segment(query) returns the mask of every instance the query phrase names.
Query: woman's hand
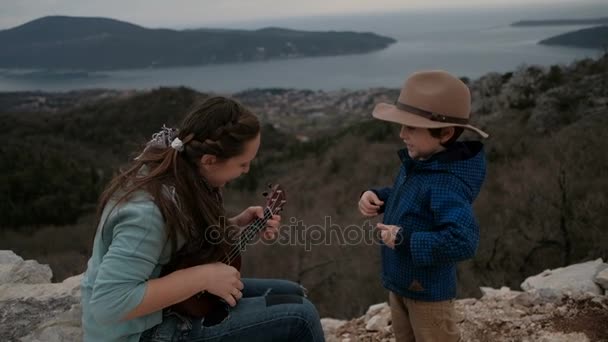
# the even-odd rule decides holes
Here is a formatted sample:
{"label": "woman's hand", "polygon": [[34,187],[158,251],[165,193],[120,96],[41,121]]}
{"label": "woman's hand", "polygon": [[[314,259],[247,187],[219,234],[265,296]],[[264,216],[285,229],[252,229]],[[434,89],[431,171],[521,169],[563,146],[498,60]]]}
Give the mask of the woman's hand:
{"label": "woman's hand", "polygon": [[216,263],[194,266],[198,271],[203,287],[200,291],[205,291],[215,295],[225,300],[233,308],[242,297],[242,290],[244,287],[240,277],[240,272],[234,267],[219,262]]}
{"label": "woman's hand", "polygon": [[[241,213],[230,220],[231,223],[236,225],[240,227],[244,227],[250,224],[257,218],[264,218],[264,208],[260,206],[253,206],[247,208]],[[278,233],[278,229],[280,225],[281,219],[281,215],[274,215],[266,222],[266,228],[262,232],[264,238],[269,240],[275,238]]]}

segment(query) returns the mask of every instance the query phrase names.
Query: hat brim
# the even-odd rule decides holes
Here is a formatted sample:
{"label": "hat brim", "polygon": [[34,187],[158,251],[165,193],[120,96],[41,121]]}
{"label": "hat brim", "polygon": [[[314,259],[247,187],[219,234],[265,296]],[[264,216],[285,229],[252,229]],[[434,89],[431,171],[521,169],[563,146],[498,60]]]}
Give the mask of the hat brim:
{"label": "hat brim", "polygon": [[411,127],[430,128],[434,128],[451,127],[455,126],[464,128],[475,132],[483,138],[487,138],[489,135],[478,128],[471,125],[466,125],[460,124],[439,122],[430,120],[422,116],[414,114],[401,110],[390,104],[382,103],[378,103],[375,107],[372,113],[373,117],[382,120],[397,123]]}

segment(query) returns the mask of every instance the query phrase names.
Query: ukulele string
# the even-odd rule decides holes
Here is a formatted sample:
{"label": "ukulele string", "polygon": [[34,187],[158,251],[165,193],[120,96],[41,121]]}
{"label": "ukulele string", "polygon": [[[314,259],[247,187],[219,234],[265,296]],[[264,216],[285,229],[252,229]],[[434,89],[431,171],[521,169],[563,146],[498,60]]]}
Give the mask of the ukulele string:
{"label": "ukulele string", "polygon": [[243,248],[247,241],[254,237],[263,227],[263,226],[274,214],[275,209],[279,206],[276,200],[271,206],[266,208],[265,213],[263,219],[257,218],[255,222],[244,229],[245,230],[244,239],[242,234],[240,237],[237,244],[233,246],[231,250],[228,254],[226,258],[225,263],[230,264],[241,252]]}
{"label": "ukulele string", "polygon": [[[243,244],[242,242],[243,240],[242,235],[236,244],[232,245],[230,252],[226,256],[223,263],[229,264],[241,253]],[[263,227],[257,227],[258,225],[260,226],[264,224],[266,220],[270,218],[270,213],[264,215],[264,219],[257,218],[256,221],[246,228],[252,227],[245,234],[249,234],[249,231],[253,231],[261,229]]]}

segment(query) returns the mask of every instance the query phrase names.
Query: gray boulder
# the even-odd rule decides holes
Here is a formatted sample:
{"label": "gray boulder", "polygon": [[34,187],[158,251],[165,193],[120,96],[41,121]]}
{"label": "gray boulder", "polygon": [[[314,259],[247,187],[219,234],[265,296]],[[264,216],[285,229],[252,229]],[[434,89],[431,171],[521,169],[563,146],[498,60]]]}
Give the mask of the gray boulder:
{"label": "gray boulder", "polygon": [[42,265],[32,260],[25,261],[10,251],[0,251],[0,335],[3,341],[25,341],[29,342],[40,341],[51,342],[82,341],[80,297],[80,282],[82,275],[71,277],[60,283],[51,283],[52,271],[48,265]]}
{"label": "gray boulder", "polygon": [[25,261],[21,260],[13,263],[0,264],[0,284],[31,284],[50,283],[52,278],[52,271],[48,265],[39,264],[36,260],[29,260]]}
{"label": "gray boulder", "polygon": [[606,291],[608,291],[608,268],[607,268],[602,271],[599,272],[595,277],[594,281]]}
{"label": "gray boulder", "polygon": [[552,270],[546,270],[538,275],[527,278],[521,285],[522,289],[530,292],[535,290],[548,289],[553,289],[565,293],[569,292],[574,295],[589,293],[599,295],[603,295],[604,291],[594,280],[597,274],[607,268],[608,264],[603,263],[601,258],[596,260],[569,266]]}
{"label": "gray boulder", "polygon": [[0,250],[0,265],[3,264],[11,264],[23,261],[23,258],[22,258],[14,253],[13,251],[9,250]]}

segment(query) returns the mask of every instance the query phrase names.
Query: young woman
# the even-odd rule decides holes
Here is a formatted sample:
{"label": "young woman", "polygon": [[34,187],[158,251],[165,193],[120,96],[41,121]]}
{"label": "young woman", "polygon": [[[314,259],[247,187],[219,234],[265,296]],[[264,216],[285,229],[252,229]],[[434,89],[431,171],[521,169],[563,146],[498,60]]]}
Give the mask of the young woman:
{"label": "young woman", "polygon": [[[260,125],[255,115],[233,100],[215,96],[193,108],[178,129],[166,128],[155,134],[144,150],[127,169],[114,178],[100,198],[99,221],[91,257],[81,285],[84,341],[324,341],[317,310],[305,297],[300,285],[284,280],[242,279],[236,268],[222,263],[214,262],[176,270],[164,276],[163,267],[176,259],[181,252],[194,250],[210,260],[220,260],[225,246],[218,242],[226,239],[209,239],[209,236],[226,237],[230,231],[227,226],[244,227],[258,217],[263,217],[263,207],[250,207],[235,217],[225,220],[221,189],[226,183],[248,172],[250,164],[256,155],[260,144]],[[226,317],[220,320],[188,317],[171,310],[171,306],[203,291],[224,299],[230,309]],[[281,217],[274,215],[268,222],[264,234],[267,239],[277,233]]]}

